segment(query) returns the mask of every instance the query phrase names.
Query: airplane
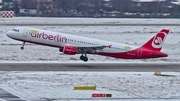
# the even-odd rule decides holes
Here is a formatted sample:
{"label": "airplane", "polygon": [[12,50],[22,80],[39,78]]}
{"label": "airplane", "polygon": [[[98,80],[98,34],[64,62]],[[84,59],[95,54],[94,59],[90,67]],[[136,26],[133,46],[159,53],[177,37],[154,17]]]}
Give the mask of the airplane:
{"label": "airplane", "polygon": [[23,42],[21,49],[22,51],[24,48],[24,46],[26,42],[31,43],[59,48],[59,51],[69,55],[82,54],[79,58],[85,62],[89,61],[88,60],[87,54],[91,54],[107,56],[116,58],[129,59],[143,59],[154,58],[165,57],[169,56],[165,53],[161,52],[162,47],[165,40],[169,32],[169,30],[165,29],[163,29],[146,43],[140,47],[125,44],[100,40],[99,39],[95,39],[79,36],[50,31],[33,28],[25,27],[20,27],[10,30],[12,31],[7,31],[6,35],[11,38]]}

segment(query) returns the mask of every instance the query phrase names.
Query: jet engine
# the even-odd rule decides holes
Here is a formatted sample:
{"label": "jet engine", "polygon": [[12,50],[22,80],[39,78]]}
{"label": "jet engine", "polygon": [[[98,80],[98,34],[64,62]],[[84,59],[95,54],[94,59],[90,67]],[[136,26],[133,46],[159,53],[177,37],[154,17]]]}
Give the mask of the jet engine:
{"label": "jet engine", "polygon": [[[75,55],[77,51],[77,48],[72,47],[68,46],[64,46],[63,53],[66,54],[71,55]],[[62,48],[59,49],[62,50]]]}

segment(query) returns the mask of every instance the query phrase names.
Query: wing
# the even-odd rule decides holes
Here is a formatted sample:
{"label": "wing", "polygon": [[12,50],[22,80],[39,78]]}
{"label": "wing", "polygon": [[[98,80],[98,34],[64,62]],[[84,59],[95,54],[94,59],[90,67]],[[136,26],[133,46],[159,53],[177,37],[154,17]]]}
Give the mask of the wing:
{"label": "wing", "polygon": [[112,45],[108,45],[110,46],[99,46],[87,47],[83,47],[75,46],[71,46],[77,48],[78,51],[83,52],[81,51],[93,53],[96,52],[103,51],[104,48],[111,48]]}

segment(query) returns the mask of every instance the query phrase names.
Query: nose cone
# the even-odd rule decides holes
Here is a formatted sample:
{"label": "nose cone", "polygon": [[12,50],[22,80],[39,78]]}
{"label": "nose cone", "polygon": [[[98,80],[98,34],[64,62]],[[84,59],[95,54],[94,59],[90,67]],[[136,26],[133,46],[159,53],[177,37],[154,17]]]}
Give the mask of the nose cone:
{"label": "nose cone", "polygon": [[7,31],[9,32],[6,32],[6,34],[8,37],[12,37],[12,35],[13,35],[11,31]]}

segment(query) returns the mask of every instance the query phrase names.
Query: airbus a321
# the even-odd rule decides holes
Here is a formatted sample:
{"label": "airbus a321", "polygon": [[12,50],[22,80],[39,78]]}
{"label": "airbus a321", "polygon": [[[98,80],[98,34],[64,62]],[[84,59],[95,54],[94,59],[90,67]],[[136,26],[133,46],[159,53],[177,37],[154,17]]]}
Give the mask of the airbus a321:
{"label": "airbus a321", "polygon": [[23,50],[26,42],[55,47],[59,48],[59,51],[69,55],[82,54],[79,58],[87,63],[88,59],[87,54],[91,54],[107,56],[118,58],[127,59],[141,59],[154,58],[165,57],[169,56],[165,53],[161,52],[162,47],[165,40],[169,32],[169,30],[165,29],[163,29],[146,43],[140,47],[132,46],[130,45],[113,42],[106,41],[95,39],[84,37],[55,32],[26,27],[18,27],[18,28],[11,29],[13,30],[7,32],[6,35],[11,38],[23,42],[21,49]]}

